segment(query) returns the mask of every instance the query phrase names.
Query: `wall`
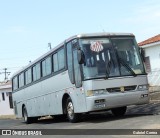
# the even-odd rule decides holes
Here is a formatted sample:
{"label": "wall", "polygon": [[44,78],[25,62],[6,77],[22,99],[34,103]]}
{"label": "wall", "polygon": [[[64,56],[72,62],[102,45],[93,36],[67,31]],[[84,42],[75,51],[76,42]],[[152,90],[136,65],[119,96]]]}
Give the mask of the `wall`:
{"label": "wall", "polygon": [[145,54],[146,58],[148,55],[150,59],[151,71],[152,72],[148,73],[148,80],[150,85],[153,86],[160,86],[160,45],[155,45],[157,46],[146,47],[145,50]]}
{"label": "wall", "polygon": [[[9,94],[7,97],[7,92],[11,92],[11,87],[12,86],[8,85],[9,88],[5,87],[7,86],[3,87],[5,86],[0,86],[0,115],[13,115],[14,113],[13,109],[10,108],[9,99]],[[3,101],[2,97],[2,93],[4,93],[5,99],[5,101]]]}

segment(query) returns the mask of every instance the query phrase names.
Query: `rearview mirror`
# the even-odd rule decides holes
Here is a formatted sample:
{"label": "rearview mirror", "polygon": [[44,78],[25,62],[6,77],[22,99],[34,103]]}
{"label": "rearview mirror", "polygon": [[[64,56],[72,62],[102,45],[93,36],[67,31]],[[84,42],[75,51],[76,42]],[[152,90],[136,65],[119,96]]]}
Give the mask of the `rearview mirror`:
{"label": "rearview mirror", "polygon": [[78,60],[79,65],[80,64],[84,64],[85,62],[85,57],[83,51],[79,49],[77,52],[78,54],[78,58],[77,56]]}

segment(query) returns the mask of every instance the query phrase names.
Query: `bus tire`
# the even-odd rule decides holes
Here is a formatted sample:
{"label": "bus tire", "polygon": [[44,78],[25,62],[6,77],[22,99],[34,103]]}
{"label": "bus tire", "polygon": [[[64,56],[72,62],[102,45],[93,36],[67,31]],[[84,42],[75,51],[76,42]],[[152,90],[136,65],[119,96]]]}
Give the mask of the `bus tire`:
{"label": "bus tire", "polygon": [[31,124],[29,123],[37,122],[35,121],[39,119],[36,117],[28,117],[28,115],[26,107],[24,105],[23,110],[23,119],[26,124]]}
{"label": "bus tire", "polygon": [[78,113],[74,113],[74,106],[72,101],[70,97],[67,99],[66,106],[67,116],[68,120],[72,123],[76,123],[76,122],[80,121],[81,116],[82,115]]}
{"label": "bus tire", "polygon": [[117,117],[125,116],[123,115],[126,113],[127,107],[125,105],[124,107],[120,107],[111,109],[113,115]]}

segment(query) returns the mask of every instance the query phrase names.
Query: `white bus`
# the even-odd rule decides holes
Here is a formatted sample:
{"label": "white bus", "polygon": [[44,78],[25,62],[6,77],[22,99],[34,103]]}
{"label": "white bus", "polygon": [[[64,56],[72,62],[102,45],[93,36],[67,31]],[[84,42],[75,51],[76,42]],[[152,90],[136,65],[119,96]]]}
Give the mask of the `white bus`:
{"label": "white bus", "polygon": [[121,33],[94,33],[92,34],[83,34],[74,36],[66,40],[53,49],[13,75],[12,79],[13,89],[13,97],[15,113],[18,118],[23,117],[26,123],[30,123],[42,116],[50,115],[56,118],[66,116],[70,122],[76,122],[80,120],[82,114],[99,111],[107,110],[111,110],[115,116],[121,116],[125,114],[128,105],[134,105],[145,104],[149,102],[149,92],[148,88],[147,75],[144,67],[142,55],[133,34]]}

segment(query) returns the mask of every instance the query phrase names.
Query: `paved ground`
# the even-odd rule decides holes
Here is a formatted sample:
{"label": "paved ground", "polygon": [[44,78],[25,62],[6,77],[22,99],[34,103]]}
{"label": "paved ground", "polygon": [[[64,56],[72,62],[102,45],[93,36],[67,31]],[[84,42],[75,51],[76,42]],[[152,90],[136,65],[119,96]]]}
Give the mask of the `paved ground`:
{"label": "paved ground", "polygon": [[[135,106],[133,106],[129,107],[125,116],[120,118],[117,118],[113,116],[110,112],[97,113],[89,115],[85,115],[83,118],[82,122],[76,123],[70,123],[66,121],[59,121],[57,122],[53,119],[40,120],[39,122],[27,125],[20,120],[10,119],[1,119],[0,122],[0,129],[160,129],[160,103],[151,103],[147,105]],[[89,131],[94,131],[92,130],[86,130],[82,133],[87,134],[88,132]],[[60,136],[54,135],[54,137],[58,137]],[[118,136],[111,136],[114,137],[120,137]],[[102,136],[97,136],[100,137],[104,137]],[[124,136],[122,137],[126,137],[128,136]],[[47,136],[50,137],[52,136]],[[79,137],[81,136],[76,136]]]}

